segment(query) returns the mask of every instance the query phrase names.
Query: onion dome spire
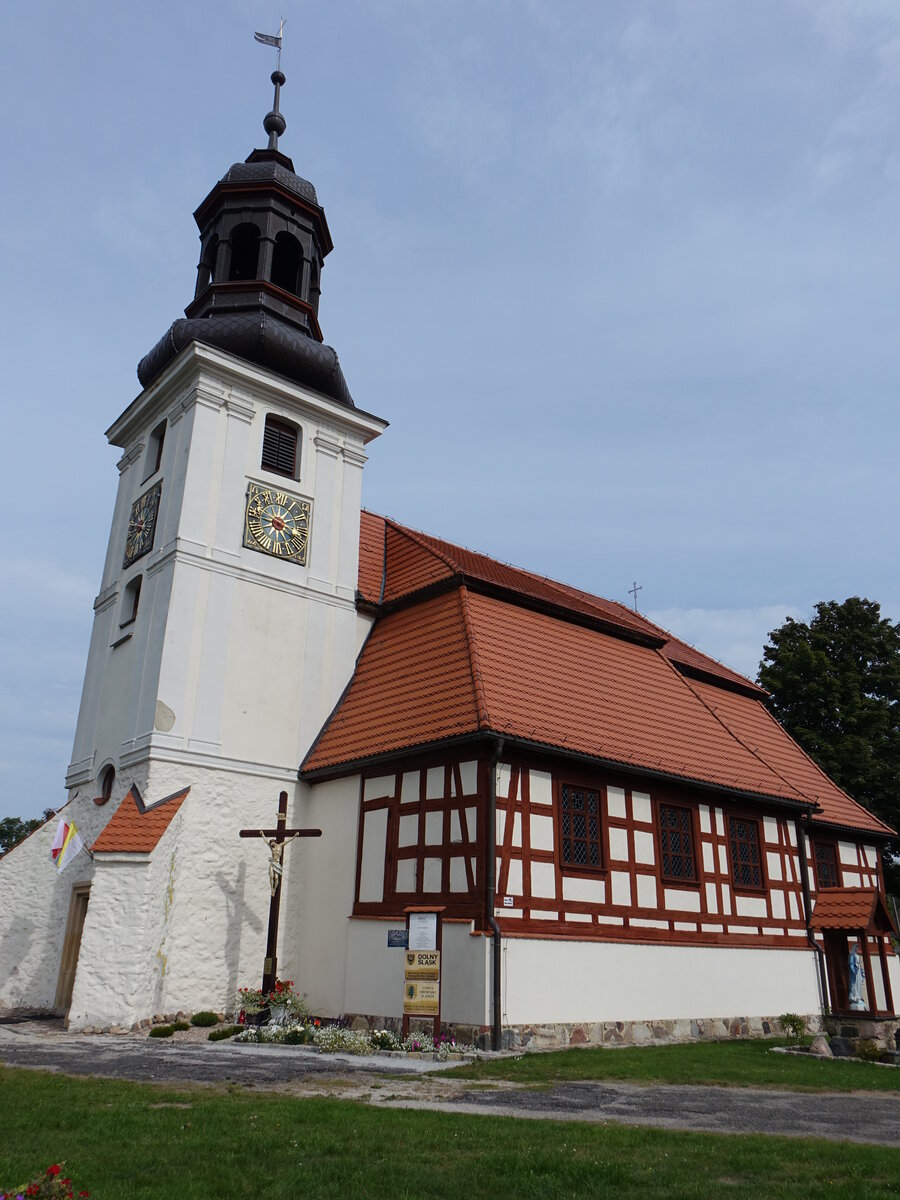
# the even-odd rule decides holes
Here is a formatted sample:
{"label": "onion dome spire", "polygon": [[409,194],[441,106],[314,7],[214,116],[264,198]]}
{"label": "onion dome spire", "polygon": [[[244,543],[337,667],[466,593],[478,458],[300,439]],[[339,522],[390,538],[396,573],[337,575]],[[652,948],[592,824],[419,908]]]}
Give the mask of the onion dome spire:
{"label": "onion dome spire", "polygon": [[269,139],[267,149],[254,149],[244,162],[234,163],[193,213],[200,233],[201,252],[193,301],[185,308],[185,319],[178,319],[137,366],[140,383],[146,388],[189,342],[195,341],[214,346],[274,371],[349,407],[354,405],[335,351],[324,343],[318,317],[322,263],[333,247],[325,215],[312,184],[295,173],[292,161],[277,145],[287,126],[280,109],[280,90],[285,81],[280,65],[282,23],[278,35],[254,34],[257,41],[275,48],[280,58],[271,77],[275,90],[273,107],[262,122]]}

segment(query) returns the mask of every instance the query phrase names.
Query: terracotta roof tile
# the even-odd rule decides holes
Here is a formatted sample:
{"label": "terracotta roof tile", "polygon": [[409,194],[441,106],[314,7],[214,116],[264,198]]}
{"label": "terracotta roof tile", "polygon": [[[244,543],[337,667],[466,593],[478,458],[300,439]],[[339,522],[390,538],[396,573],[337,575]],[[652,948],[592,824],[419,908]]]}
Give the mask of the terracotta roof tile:
{"label": "terracotta roof tile", "polygon": [[799,793],[730,735],[659,651],[460,587],[378,620],[366,644],[346,696],[303,765],[309,772],[462,734],[488,730],[609,760],[740,790],[801,800]]}
{"label": "terracotta roof tile", "polygon": [[460,594],[453,590],[379,619],[366,642],[347,694],[315,745],[305,765],[309,768],[439,740],[479,728],[479,716]]}
{"label": "terracotta roof tile", "polygon": [[812,928],[870,932],[874,933],[897,932],[894,924],[878,890],[873,888],[836,888],[821,890],[816,899],[810,922]]}
{"label": "terracotta roof tile", "polygon": [[697,682],[692,685],[726,727],[747,746],[767,762],[782,778],[790,781],[803,797],[821,806],[822,812],[815,815],[822,822],[858,829],[867,829],[880,834],[889,834],[894,831],[843,792],[814,762],[785,731],[761,702],[705,683]]}
{"label": "terracotta roof tile", "polygon": [[[410,597],[444,581],[452,588],[377,619],[346,694],[304,762],[304,771],[324,770],[384,753],[419,747],[457,735],[490,731],[727,789],[821,805],[820,821],[883,835],[894,832],[839,789],[788,736],[761,703],[764,690],[622,605],[505,564],[366,512],[362,515],[359,594],[377,603],[384,583],[384,601]],[[602,630],[577,622],[586,615],[603,621]],[[632,639],[635,631],[655,640],[645,646]],[[503,590],[503,597],[480,590],[485,583]]]}
{"label": "terracotta roof tile", "polygon": [[574,587],[498,561],[489,557],[364,511],[361,524],[359,590],[364,599],[377,602],[381,594],[382,568],[385,576],[384,600],[389,601],[412,595],[442,580],[457,575],[514,592],[533,600],[561,607],[581,616],[589,616],[626,631],[637,632],[659,640],[667,657],[677,664],[712,675],[755,694],[766,695],[758,685],[681,640],[620,602],[607,600]]}
{"label": "terracotta roof tile", "polygon": [[190,787],[149,807],[144,806],[134,787],[128,792],[92,847],[93,853],[115,852],[138,853],[149,853],[156,847],[190,790]]}
{"label": "terracotta roof tile", "polygon": [[361,516],[358,579],[358,588],[361,598],[371,603],[380,602],[384,562],[385,522],[384,518],[363,510]]}

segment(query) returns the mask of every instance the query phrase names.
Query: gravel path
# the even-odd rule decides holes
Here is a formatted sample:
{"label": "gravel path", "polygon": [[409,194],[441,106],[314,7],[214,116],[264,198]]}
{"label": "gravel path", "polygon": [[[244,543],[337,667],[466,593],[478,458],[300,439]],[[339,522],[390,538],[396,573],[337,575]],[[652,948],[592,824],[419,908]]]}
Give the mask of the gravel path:
{"label": "gravel path", "polygon": [[504,1082],[473,1088],[470,1081],[443,1077],[443,1066],[424,1060],[322,1054],[305,1047],[274,1047],[205,1041],[205,1031],[194,1031],[163,1042],[140,1035],[70,1035],[51,1022],[0,1023],[0,1062],[13,1066],[155,1083],[230,1084],[302,1095],[336,1094],[376,1105],[546,1119],[612,1122],[663,1128],[728,1133],[758,1133],[868,1143],[900,1148],[900,1094],[868,1092],[818,1094],[744,1088],[580,1082],[533,1090]]}

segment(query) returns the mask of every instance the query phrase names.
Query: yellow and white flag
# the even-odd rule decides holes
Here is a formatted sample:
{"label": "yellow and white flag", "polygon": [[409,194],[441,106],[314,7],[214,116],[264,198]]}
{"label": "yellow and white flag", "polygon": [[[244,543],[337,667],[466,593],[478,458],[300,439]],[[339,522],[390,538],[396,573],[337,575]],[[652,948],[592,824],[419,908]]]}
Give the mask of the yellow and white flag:
{"label": "yellow and white flag", "polygon": [[55,865],[58,872],[62,872],[84,847],[84,842],[74,824],[65,822],[61,817],[51,849],[51,859]]}

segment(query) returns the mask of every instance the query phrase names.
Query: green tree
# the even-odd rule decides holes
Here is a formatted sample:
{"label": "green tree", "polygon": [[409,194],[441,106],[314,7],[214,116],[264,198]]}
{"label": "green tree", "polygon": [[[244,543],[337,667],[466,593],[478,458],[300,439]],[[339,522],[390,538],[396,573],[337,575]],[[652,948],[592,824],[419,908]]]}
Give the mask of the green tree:
{"label": "green tree", "polygon": [[759,670],[758,681],[772,694],[768,705],[779,721],[841,788],[895,829],[900,822],[900,626],[881,616],[878,603],[855,596],[842,602],[819,602],[809,623],[789,619],[770,634]]}
{"label": "green tree", "polygon": [[41,818],[23,819],[16,817],[7,817],[0,819],[0,855],[4,854],[22,841],[31,833],[55,815],[53,808],[46,808]]}

